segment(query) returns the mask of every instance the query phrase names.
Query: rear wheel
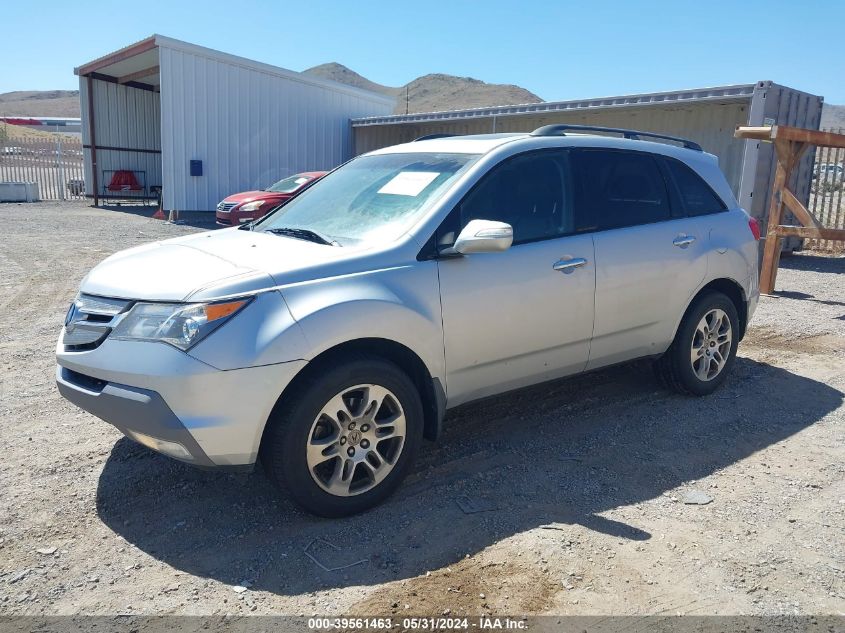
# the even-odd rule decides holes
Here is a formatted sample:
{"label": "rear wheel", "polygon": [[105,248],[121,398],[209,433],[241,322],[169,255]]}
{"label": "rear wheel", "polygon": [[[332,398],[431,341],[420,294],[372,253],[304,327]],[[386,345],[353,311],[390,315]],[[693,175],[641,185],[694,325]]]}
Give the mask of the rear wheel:
{"label": "rear wheel", "polygon": [[739,337],[739,322],[736,307],[726,295],[718,292],[710,292],[698,298],[688,310],[669,349],[655,364],[656,374],[666,386],[681,393],[700,396],[712,393],[722,384],[734,363]]}
{"label": "rear wheel", "polygon": [[317,372],[298,387],[297,394],[274,415],[262,446],[262,461],[270,477],[306,509],[316,514],[333,517],[354,514],[379,503],[396,489],[409,470],[422,439],[423,413],[419,394],[413,383],[399,367],[381,359],[360,357],[324,372]]}

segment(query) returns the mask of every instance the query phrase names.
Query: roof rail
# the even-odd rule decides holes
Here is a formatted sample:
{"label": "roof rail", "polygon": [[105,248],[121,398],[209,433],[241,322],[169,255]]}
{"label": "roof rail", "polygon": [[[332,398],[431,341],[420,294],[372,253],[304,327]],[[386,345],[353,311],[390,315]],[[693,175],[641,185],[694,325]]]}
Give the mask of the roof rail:
{"label": "roof rail", "polygon": [[456,136],[455,134],[445,133],[436,133],[422,136],[414,139],[412,142],[416,142],[420,141],[431,140]]}
{"label": "roof rail", "polygon": [[584,132],[600,132],[620,134],[626,139],[637,140],[641,137],[646,137],[667,140],[679,143],[685,148],[697,151],[703,151],[702,147],[697,143],[690,140],[672,136],[648,132],[626,129],[594,126],[569,124],[554,124],[540,127],[530,133],[531,136],[563,136],[567,131]]}

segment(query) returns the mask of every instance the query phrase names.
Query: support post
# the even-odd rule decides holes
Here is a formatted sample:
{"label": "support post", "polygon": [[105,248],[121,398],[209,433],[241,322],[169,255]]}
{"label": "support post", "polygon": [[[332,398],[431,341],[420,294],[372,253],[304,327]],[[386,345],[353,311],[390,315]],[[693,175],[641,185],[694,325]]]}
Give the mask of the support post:
{"label": "support post", "polygon": [[99,189],[98,174],[97,153],[95,129],[95,121],[93,77],[89,74],[87,77],[88,118],[92,172],[92,182],[94,202],[95,207],[99,206]]}
{"label": "support post", "polygon": [[764,294],[771,294],[774,289],[776,273],[780,259],[781,239],[777,232],[777,228],[781,223],[783,207],[782,192],[784,184],[788,179],[785,166],[776,147],[776,154],[777,162],[775,178],[770,202],[760,280],[760,292]]}
{"label": "support post", "polygon": [[[761,294],[773,294],[781,251],[780,243],[781,237],[792,236],[813,239],[845,240],[845,228],[825,228],[790,189],[790,178],[805,151],[811,146],[845,148],[845,134],[841,134],[784,126],[757,127],[737,126],[735,137],[773,143],[777,164],[770,202],[765,244],[759,284]],[[788,208],[802,226],[786,226],[782,224],[784,206]]]}

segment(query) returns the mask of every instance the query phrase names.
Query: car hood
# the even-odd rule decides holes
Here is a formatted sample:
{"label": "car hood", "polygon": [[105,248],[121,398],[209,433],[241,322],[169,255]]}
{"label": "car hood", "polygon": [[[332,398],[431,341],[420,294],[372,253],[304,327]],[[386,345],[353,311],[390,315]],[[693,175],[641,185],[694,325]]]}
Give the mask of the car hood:
{"label": "car hood", "polygon": [[288,197],[289,194],[257,190],[255,191],[251,191],[243,192],[231,195],[224,199],[224,203],[235,203],[240,204],[262,199],[276,199]]}
{"label": "car hood", "polygon": [[81,284],[82,293],[128,299],[166,301],[205,300],[258,291],[292,282],[318,278],[326,274],[324,269],[333,267],[338,261],[355,257],[357,249],[325,245],[267,233],[239,230],[233,228],[202,233],[149,244],[119,252],[106,259],[89,272]]}

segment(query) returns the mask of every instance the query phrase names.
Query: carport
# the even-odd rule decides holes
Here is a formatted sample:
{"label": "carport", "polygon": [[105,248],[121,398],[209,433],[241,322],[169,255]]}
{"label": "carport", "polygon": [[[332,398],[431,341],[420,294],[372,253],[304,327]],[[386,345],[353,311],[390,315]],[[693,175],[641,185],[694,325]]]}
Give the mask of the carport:
{"label": "carport", "polygon": [[392,111],[393,99],[374,93],[158,35],[152,36],[74,69],[80,80],[86,194],[98,204],[102,197],[151,198],[160,187],[164,210],[213,211],[217,203],[232,192],[264,188],[284,177],[301,171],[328,170],[354,155],[350,118],[386,115]]}

